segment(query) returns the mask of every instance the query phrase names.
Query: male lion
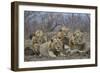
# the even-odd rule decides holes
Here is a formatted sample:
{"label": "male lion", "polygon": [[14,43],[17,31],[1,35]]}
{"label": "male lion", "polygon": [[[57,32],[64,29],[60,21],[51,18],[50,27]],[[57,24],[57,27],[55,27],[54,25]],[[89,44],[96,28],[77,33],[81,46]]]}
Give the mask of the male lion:
{"label": "male lion", "polygon": [[63,56],[65,55],[62,53],[63,49],[63,44],[59,39],[55,38],[56,39],[51,39],[51,40],[45,43],[40,46],[40,52],[42,56],[50,57]]}
{"label": "male lion", "polygon": [[40,54],[40,50],[39,52],[40,46],[40,45],[44,43],[45,41],[46,43],[46,36],[44,39],[44,34],[42,30],[37,30],[37,31],[33,33],[32,40],[33,53],[34,52],[36,53],[34,54],[39,56]]}
{"label": "male lion", "polygon": [[60,40],[62,41],[64,48],[65,49],[66,49],[65,46],[69,46],[69,38],[70,40],[69,32],[70,34],[69,28],[68,28],[64,26],[57,32],[57,33],[56,37]]}
{"label": "male lion", "polygon": [[79,49],[80,49],[84,46],[83,37],[84,39],[83,34],[80,30],[76,30],[70,38],[69,46],[73,49],[73,48],[76,49],[74,48]]}

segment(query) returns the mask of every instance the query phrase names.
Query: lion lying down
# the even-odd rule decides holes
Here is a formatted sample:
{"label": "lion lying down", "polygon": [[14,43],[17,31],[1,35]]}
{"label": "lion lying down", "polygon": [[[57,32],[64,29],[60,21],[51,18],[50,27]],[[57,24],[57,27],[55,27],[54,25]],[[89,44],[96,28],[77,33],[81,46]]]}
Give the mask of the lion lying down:
{"label": "lion lying down", "polygon": [[63,43],[58,39],[54,38],[56,39],[51,39],[51,40],[41,45],[40,46],[40,53],[42,56],[51,57],[61,56],[65,56],[64,53],[63,47]]}

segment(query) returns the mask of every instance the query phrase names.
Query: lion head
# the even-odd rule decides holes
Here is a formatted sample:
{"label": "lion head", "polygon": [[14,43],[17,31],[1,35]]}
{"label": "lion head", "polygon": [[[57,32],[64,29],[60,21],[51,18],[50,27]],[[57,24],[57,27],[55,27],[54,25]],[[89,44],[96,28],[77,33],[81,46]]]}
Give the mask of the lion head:
{"label": "lion head", "polygon": [[63,45],[62,41],[57,38],[53,39],[51,39],[50,48],[50,50],[52,50],[55,51],[53,50],[59,51],[63,50]]}
{"label": "lion head", "polygon": [[43,31],[42,30],[38,30],[35,32],[35,36],[38,37],[42,37],[43,35]]}

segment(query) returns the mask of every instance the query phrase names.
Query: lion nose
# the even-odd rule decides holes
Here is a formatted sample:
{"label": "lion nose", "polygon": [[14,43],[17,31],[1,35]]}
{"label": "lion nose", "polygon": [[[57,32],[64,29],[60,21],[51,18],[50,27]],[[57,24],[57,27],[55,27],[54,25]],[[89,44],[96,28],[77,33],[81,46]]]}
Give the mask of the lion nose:
{"label": "lion nose", "polygon": [[59,46],[58,49],[60,48]]}

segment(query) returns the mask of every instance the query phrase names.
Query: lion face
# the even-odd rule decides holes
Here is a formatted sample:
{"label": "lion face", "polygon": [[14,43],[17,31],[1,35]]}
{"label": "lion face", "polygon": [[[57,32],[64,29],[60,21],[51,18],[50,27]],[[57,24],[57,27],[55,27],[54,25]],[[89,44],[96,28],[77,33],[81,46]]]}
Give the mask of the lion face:
{"label": "lion face", "polygon": [[43,31],[39,30],[38,29],[35,33],[35,36],[38,37],[42,37],[43,35]]}
{"label": "lion face", "polygon": [[83,40],[83,34],[80,30],[76,30],[72,35],[69,41],[69,46],[72,48],[78,48],[79,46],[79,44],[81,44]]}
{"label": "lion face", "polygon": [[52,39],[50,46],[51,49],[55,49],[57,51],[61,51],[63,49],[63,45],[62,41],[56,38],[54,39]]}

